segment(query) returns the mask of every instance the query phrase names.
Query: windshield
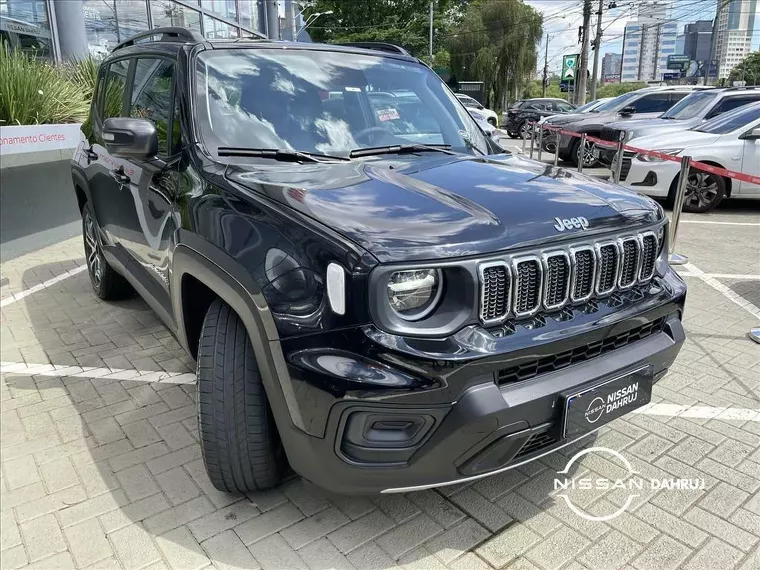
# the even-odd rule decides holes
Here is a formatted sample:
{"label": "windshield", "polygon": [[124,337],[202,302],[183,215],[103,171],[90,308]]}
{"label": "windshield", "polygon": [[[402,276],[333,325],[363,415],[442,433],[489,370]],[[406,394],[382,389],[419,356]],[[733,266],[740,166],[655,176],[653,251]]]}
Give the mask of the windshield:
{"label": "windshield", "polygon": [[592,109],[598,105],[599,105],[599,100],[593,100],[581,106],[576,108],[574,111],[576,113],[581,113],[586,112]]}
{"label": "windshield", "polygon": [[724,134],[747,127],[754,121],[760,120],[760,102],[758,102],[740,107],[734,110],[718,116],[693,129],[694,131],[715,134]]}
{"label": "windshield", "polygon": [[623,94],[608,101],[598,106],[595,111],[599,112],[616,111],[621,109],[642,95],[639,89]]}
{"label": "windshield", "polygon": [[212,152],[221,147],[292,150],[331,155],[347,156],[351,150],[389,145],[418,144],[450,145],[452,150],[467,153],[485,154],[489,151],[486,138],[471,117],[436,74],[423,65],[399,60],[389,57],[328,51],[256,48],[251,49],[209,50],[199,55],[196,66],[196,91],[198,95],[198,112],[203,142]]}
{"label": "windshield", "polygon": [[665,119],[683,120],[692,118],[697,116],[715,100],[715,92],[703,91],[697,91],[683,98],[670,109],[659,117]]}

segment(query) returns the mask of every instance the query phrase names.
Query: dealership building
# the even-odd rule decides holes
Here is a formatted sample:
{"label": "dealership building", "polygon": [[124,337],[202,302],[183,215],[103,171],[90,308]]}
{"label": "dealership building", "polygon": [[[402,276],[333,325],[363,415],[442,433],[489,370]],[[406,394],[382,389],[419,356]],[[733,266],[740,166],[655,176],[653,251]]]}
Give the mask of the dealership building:
{"label": "dealership building", "polygon": [[289,39],[293,37],[299,8],[293,0],[281,2],[274,0],[0,0],[0,34],[4,42],[41,57],[59,61],[88,55],[105,56],[117,44],[140,32],[158,27],[179,26],[199,32],[209,39],[269,37],[277,39]]}

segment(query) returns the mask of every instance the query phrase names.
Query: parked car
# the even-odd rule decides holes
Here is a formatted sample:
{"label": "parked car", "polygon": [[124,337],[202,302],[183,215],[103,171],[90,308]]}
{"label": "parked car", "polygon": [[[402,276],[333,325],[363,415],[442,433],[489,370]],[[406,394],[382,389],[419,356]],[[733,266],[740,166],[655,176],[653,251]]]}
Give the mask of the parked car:
{"label": "parked car", "polygon": [[[649,87],[626,93],[597,107],[593,113],[576,113],[547,119],[546,124],[561,126],[566,130],[598,136],[605,125],[614,121],[627,120],[632,117],[641,118],[654,118],[661,114],[699,87],[691,86],[666,86],[662,87]],[[580,150],[580,138],[561,134],[558,139],[559,159],[571,161],[576,167],[581,156],[585,167],[595,166],[599,161],[593,156],[592,143],[587,142],[584,149]]]}
{"label": "parked car", "polygon": [[485,116],[486,121],[496,127],[498,126],[498,116],[495,112],[487,108],[475,99],[465,94],[457,93],[456,96],[463,105],[472,113],[476,111]]}
{"label": "parked car", "polygon": [[531,135],[531,128],[530,123],[537,122],[543,118],[559,114],[561,115],[576,112],[575,106],[562,99],[550,98],[535,98],[518,101],[507,110],[506,117],[503,127],[511,138],[529,138]]}
{"label": "parked car", "polygon": [[[635,146],[643,149],[654,150],[675,156],[689,156],[694,160],[755,176],[760,176],[760,102],[755,102],[718,116],[688,130],[635,138]],[[646,195],[674,200],[680,168],[680,163],[626,151],[621,166],[620,183]],[[714,208],[726,197],[737,198],[760,199],[760,185],[725,177],[692,168],[689,173],[684,203],[684,212],[706,212]]]}
{"label": "parked car", "polygon": [[84,250],[92,290],[101,299],[115,299],[137,290],[197,363],[198,440],[210,481],[221,491],[246,492],[273,487],[292,469],[307,480],[337,493],[403,492],[476,480],[523,464],[587,437],[606,423],[650,402],[652,386],[669,370],[686,338],[681,321],[687,287],[667,263],[668,218],[654,200],[578,173],[549,174],[544,166],[504,152],[491,143],[433,70],[398,47],[395,52],[364,47],[231,39],[209,40],[190,30],[163,28],[139,33],[120,43],[101,65],[91,108],[92,140],[80,145],[72,162],[72,179],[83,222]]}
{"label": "parked car", "polygon": [[[602,98],[596,99],[576,108],[572,113],[588,113],[595,112],[596,109],[604,103],[613,99],[614,98]],[[556,143],[557,137],[555,133],[550,131],[544,131],[542,138],[542,145],[544,150],[554,154],[556,148]],[[539,124],[545,123],[551,116],[541,118]]]}
{"label": "parked car", "polygon": [[[600,138],[611,141],[619,141],[620,133],[624,133],[624,142],[639,137],[686,130],[721,114],[749,103],[760,101],[760,88],[752,87],[725,88],[693,92],[657,118],[649,119],[633,119],[607,124],[602,129]],[[593,151],[603,165],[609,166],[617,150],[597,147]]]}

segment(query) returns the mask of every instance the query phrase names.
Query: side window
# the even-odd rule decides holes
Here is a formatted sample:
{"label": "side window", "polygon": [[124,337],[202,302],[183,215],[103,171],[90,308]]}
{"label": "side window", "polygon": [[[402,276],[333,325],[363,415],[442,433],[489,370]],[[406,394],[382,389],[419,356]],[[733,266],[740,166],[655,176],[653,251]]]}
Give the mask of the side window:
{"label": "side window", "polygon": [[687,95],[688,95],[688,93],[682,92],[671,92],[670,95],[670,105],[671,107],[677,103]]}
{"label": "side window", "polygon": [[663,112],[667,110],[672,104],[669,97],[670,93],[654,93],[642,97],[633,103],[636,113],[648,113]]}
{"label": "side window", "polygon": [[123,115],[123,103],[127,77],[129,66],[129,60],[124,59],[114,62],[109,65],[105,80],[105,88],[101,98],[102,111],[101,116],[103,120],[113,117],[118,117]]}
{"label": "side window", "polygon": [[174,152],[169,147],[172,125],[171,118],[174,75],[174,64],[167,60],[155,58],[141,58],[136,61],[133,86],[131,94],[130,117],[149,119],[153,121],[156,126],[158,137],[159,156],[168,156]]}
{"label": "side window", "polygon": [[750,95],[724,98],[716,112],[711,115],[713,116],[724,113],[746,104],[760,100],[760,94]]}
{"label": "side window", "polygon": [[574,110],[573,106],[567,103],[561,102],[554,102],[554,107],[556,111],[567,112]]}

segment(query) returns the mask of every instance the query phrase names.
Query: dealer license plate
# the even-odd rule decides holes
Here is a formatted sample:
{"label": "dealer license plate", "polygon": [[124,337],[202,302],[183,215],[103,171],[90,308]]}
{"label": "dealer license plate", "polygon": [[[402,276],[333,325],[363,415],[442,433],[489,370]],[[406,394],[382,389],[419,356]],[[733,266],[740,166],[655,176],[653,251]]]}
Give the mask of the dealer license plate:
{"label": "dealer license plate", "polygon": [[592,151],[592,155],[595,159],[599,159],[600,155],[600,149],[597,147],[593,147]]}
{"label": "dealer license plate", "polygon": [[652,366],[645,366],[633,372],[608,380],[584,390],[563,395],[565,415],[563,425],[563,437],[572,438],[589,432],[629,412],[650,402],[652,385],[653,371]]}

